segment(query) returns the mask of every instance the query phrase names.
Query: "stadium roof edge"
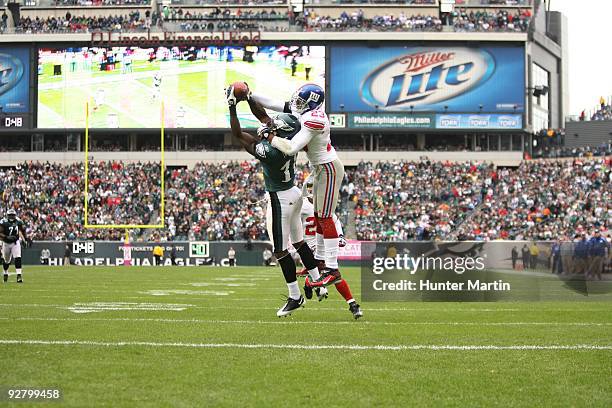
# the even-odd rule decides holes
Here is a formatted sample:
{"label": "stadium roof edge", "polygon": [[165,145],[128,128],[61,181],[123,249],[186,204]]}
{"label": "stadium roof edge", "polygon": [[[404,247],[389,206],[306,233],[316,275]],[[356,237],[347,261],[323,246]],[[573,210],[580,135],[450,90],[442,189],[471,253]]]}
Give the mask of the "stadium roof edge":
{"label": "stadium roof edge", "polygon": [[[297,42],[310,41],[434,41],[507,42],[525,42],[529,39],[527,33],[513,33],[501,32],[497,33],[459,32],[373,32],[261,32],[260,36],[261,41],[293,41]],[[63,33],[59,34],[4,34],[0,36],[0,43],[62,42],[90,42],[92,38],[91,33]],[[182,36],[199,36],[210,35],[210,32],[178,32],[174,34]],[[122,33],[127,36],[136,37],[147,33]]]}

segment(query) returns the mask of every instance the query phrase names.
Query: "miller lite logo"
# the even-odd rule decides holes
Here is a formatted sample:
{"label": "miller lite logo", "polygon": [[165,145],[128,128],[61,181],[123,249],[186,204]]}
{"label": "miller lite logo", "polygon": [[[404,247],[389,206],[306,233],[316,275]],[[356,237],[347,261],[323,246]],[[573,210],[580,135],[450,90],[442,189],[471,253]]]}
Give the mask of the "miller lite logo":
{"label": "miller lite logo", "polygon": [[21,61],[17,58],[11,55],[4,53],[0,53],[0,96],[14,88],[18,84],[22,77],[24,72],[24,67]]}
{"label": "miller lite logo", "polygon": [[439,103],[465,93],[477,87],[487,81],[495,70],[495,62],[493,58],[487,51],[461,47],[453,47],[448,49],[440,48],[425,48],[413,53],[388,60],[367,75],[361,86],[360,92],[363,100],[371,106],[376,106],[384,110],[409,110],[411,106],[427,105]]}

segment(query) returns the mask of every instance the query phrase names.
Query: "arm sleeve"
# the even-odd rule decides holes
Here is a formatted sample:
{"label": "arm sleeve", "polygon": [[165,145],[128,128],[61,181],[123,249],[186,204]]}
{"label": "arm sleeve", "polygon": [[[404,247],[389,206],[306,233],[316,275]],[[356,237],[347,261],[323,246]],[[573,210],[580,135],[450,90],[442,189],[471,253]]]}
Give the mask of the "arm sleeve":
{"label": "arm sleeve", "polygon": [[251,97],[258,103],[262,105],[264,108],[273,110],[279,112],[284,112],[286,106],[286,102],[279,102],[265,96],[257,93],[253,93]]}
{"label": "arm sleeve", "polygon": [[304,126],[291,140],[289,140],[279,137],[274,137],[271,142],[271,144],[286,155],[290,156],[296,154],[306,146],[310,141],[315,134],[315,132]]}

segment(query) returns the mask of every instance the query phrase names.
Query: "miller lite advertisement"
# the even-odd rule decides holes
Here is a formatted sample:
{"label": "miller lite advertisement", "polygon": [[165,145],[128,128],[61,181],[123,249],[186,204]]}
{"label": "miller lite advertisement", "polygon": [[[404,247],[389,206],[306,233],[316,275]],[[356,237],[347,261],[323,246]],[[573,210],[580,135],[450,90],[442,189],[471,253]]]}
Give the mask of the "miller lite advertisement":
{"label": "miller lite advertisement", "polygon": [[422,47],[399,47],[333,46],[331,50],[331,70],[330,111],[335,112],[446,112],[467,113],[474,112],[523,114],[525,95],[525,72],[524,49],[519,46],[495,46],[473,47],[444,46]]}
{"label": "miller lite advertisement", "polygon": [[29,85],[30,69],[29,56],[30,52],[29,48],[21,47],[0,47],[0,108],[3,113],[24,113],[29,112]]}

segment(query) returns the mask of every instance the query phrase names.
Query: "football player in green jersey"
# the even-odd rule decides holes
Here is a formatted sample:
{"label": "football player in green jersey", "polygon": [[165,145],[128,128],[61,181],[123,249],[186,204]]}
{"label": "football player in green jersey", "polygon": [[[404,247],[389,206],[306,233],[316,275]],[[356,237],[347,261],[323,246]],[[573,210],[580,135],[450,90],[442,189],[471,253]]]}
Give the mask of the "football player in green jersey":
{"label": "football player in green jersey", "polygon": [[[238,140],[245,150],[259,160],[263,168],[264,182],[268,197],[266,220],[268,234],[273,242],[275,255],[281,268],[289,291],[289,295],[285,304],[276,313],[280,317],[289,315],[304,304],[305,300],[301,293],[297,282],[295,262],[287,250],[290,239],[304,265],[311,271],[318,274],[318,270],[314,255],[303,239],[303,228],[300,215],[302,201],[301,190],[295,186],[295,155],[287,156],[270,144],[269,140],[274,137],[292,138],[300,129],[299,119],[290,114],[282,113],[267,121],[268,125],[260,127],[257,137],[242,131],[235,107],[239,101],[234,95],[232,85],[226,91],[226,96],[229,108],[232,135]],[[327,297],[327,290],[318,289],[317,294],[321,300]],[[312,298],[312,289],[308,288],[311,292],[305,293],[307,298]],[[252,111],[258,107],[251,106]]]}
{"label": "football player in green jersey", "polygon": [[3,275],[3,281],[8,282],[8,271],[11,261],[14,259],[18,283],[22,283],[22,265],[20,232],[27,246],[31,245],[31,241],[27,236],[25,226],[22,220],[18,218],[15,209],[8,209],[6,215],[0,222],[0,240],[2,240]]}

